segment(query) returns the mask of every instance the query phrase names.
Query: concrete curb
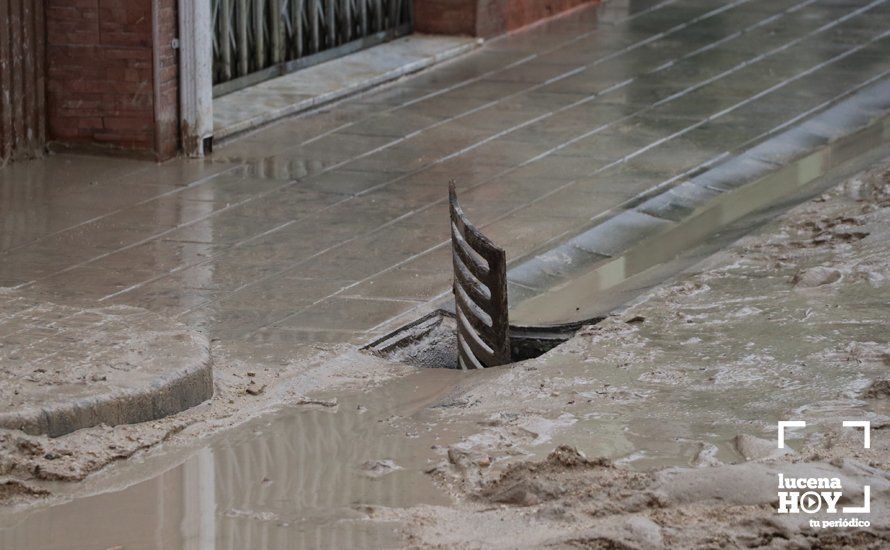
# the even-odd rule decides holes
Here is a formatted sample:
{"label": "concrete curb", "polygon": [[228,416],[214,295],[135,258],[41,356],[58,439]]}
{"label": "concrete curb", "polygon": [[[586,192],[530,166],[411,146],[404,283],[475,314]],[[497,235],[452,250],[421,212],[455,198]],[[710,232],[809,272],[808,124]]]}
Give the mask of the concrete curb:
{"label": "concrete curb", "polygon": [[[37,435],[59,436],[81,429],[103,424],[111,426],[156,420],[188,409],[212,397],[214,389],[211,354],[208,340],[184,326],[149,313],[134,313],[127,307],[115,321],[134,325],[130,332],[104,331],[102,327],[79,329],[85,338],[61,346],[57,351],[60,357],[73,356],[87,348],[111,348],[113,352],[93,361],[89,353],[85,352],[79,365],[69,361],[56,363],[56,368],[61,371],[85,365],[94,371],[107,373],[108,381],[80,383],[62,382],[46,386],[28,382],[17,395],[21,402],[4,405],[19,409],[0,412],[0,427]],[[21,366],[5,368],[4,375],[8,377],[27,378],[21,374],[32,370],[34,365],[25,360]],[[115,369],[116,364],[127,362],[129,371],[121,372]],[[109,315],[108,310],[83,310],[77,313],[92,314],[99,311]],[[109,308],[112,316],[120,312],[116,309]],[[133,315],[141,316],[140,320],[130,321]],[[57,341],[69,341],[63,334]]]}
{"label": "concrete curb", "polygon": [[[263,94],[265,89],[279,88],[290,79],[295,85],[289,92],[300,93],[296,79],[315,82],[324,81],[334,81],[339,87],[330,91],[319,93],[276,109],[270,108],[242,120],[214,128],[213,135],[215,142],[220,143],[289,116],[296,115],[371,89],[454,58],[474,50],[482,44],[481,39],[463,39],[440,50],[421,54],[416,60],[399,51],[407,41],[422,42],[425,35],[410,35],[400,39],[364,50],[255,85],[251,89],[239,90],[215,100],[215,106],[219,100],[232,101],[240,95],[244,97],[243,101],[250,101],[251,94]],[[400,66],[369,75],[367,70],[360,72],[349,82],[348,71],[363,67],[362,61],[379,53],[382,57],[391,56],[405,60]],[[443,40],[443,37],[434,37],[429,40]],[[345,78],[341,73],[348,73]]]}
{"label": "concrete curb", "polygon": [[32,435],[47,435],[57,437],[81,429],[103,424],[111,426],[122,424],[131,424],[160,419],[195,406],[213,397],[213,382],[212,363],[208,354],[206,361],[182,369],[157,380],[149,386],[81,399],[69,403],[57,404],[41,409],[27,409],[11,413],[0,413],[0,428],[16,429]]}
{"label": "concrete curb", "polygon": [[706,237],[707,233],[768,205],[816,180],[830,170],[890,140],[890,80],[883,80],[855,93],[817,115],[691,178],[654,196],[640,198],[624,210],[548,250],[520,261],[507,271],[512,318],[534,319],[535,323],[544,324],[570,321],[578,303],[592,290],[602,292],[625,280],[675,256],[685,247]]}

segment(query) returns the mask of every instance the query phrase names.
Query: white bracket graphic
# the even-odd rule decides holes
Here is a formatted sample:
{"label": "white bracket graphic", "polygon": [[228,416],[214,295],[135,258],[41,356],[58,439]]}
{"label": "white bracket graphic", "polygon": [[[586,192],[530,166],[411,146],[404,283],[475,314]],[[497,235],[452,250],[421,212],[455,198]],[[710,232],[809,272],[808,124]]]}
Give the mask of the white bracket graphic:
{"label": "white bracket graphic", "polygon": [[[863,485],[863,506],[859,507],[850,507],[846,506],[841,509],[844,514],[859,514],[870,513],[870,485]],[[845,427],[862,428],[864,433],[863,438],[863,448],[870,449],[870,421],[860,420],[844,420],[841,424]],[[786,428],[801,428],[806,427],[806,422],[798,420],[791,420],[777,422],[778,430],[778,449],[784,449],[784,436]]]}
{"label": "white bracket graphic", "polygon": [[860,507],[848,507],[846,506],[841,509],[844,514],[855,514],[870,513],[870,485],[863,485],[863,500],[864,504]]}
{"label": "white bracket graphic", "polygon": [[[863,428],[863,448],[867,449],[870,448],[870,421],[858,420],[846,420],[842,422],[844,427],[859,427]],[[870,485],[863,485],[863,506],[859,507],[843,507],[843,513],[859,514],[864,513],[870,513]]]}
{"label": "white bracket graphic", "polygon": [[784,440],[784,436],[785,428],[801,428],[806,427],[806,421],[778,421],[778,449],[785,449]]}
{"label": "white bracket graphic", "polygon": [[863,441],[863,446],[866,450],[870,448],[870,421],[847,420],[843,421],[843,427],[859,427],[863,428],[864,432]]}

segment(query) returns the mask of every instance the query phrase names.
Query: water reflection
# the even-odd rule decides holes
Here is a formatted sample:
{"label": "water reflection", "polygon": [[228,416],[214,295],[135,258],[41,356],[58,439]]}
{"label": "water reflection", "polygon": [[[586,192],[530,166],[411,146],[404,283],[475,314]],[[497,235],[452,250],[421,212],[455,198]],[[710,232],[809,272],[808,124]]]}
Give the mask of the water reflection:
{"label": "water reflection", "polygon": [[[80,499],[26,515],[20,523],[0,531],[0,549],[119,548],[133,549],[168,548],[202,549],[387,547],[400,544],[391,525],[367,521],[363,505],[402,506],[419,503],[443,503],[447,501],[422,472],[430,455],[431,435],[406,435],[399,418],[421,415],[427,403],[449,386],[450,372],[416,381],[399,382],[375,395],[381,405],[368,404],[369,410],[364,413],[357,402],[343,401],[335,411],[322,407],[316,410],[292,410],[269,419],[259,420],[222,437],[156,477],[121,490]],[[363,472],[362,463],[398,457],[400,469],[376,479]],[[395,409],[382,404],[394,402],[396,395],[415,397],[412,402]]]}

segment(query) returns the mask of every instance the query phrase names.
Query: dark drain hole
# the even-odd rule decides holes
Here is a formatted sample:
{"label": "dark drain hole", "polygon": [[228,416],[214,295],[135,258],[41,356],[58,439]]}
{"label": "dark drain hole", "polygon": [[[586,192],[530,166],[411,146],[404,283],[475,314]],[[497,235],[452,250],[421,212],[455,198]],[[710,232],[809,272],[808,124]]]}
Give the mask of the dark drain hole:
{"label": "dark drain hole", "polygon": [[[413,366],[425,368],[446,368],[459,369],[456,330],[456,321],[453,313],[445,310],[437,310],[375,341],[362,349],[392,361],[405,363]],[[599,323],[603,317],[558,326],[510,327],[511,358],[513,362],[535,358],[563,343],[573,336],[582,326]]]}

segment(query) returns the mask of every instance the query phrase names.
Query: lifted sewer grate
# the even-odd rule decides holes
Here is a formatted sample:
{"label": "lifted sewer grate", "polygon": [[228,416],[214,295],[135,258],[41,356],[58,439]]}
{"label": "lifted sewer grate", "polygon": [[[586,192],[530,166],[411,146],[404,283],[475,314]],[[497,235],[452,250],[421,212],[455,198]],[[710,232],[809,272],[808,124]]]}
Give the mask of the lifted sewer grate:
{"label": "lifted sewer grate", "polygon": [[410,323],[363,348],[391,360],[428,368],[480,369],[538,357],[572,337],[582,326],[599,323],[603,317],[557,325],[541,326],[513,326],[508,323],[508,311],[505,250],[498,247],[467,219],[457,200],[454,181],[449,184],[449,197],[452,241],[454,313],[440,309]]}
{"label": "lifted sewer grate", "polygon": [[500,365],[511,361],[506,274],[506,255],[504,249],[497,246],[469,221],[458,203],[454,181],[449,182],[449,196],[453,268],[453,290],[455,301],[458,361],[462,368],[482,368]]}

